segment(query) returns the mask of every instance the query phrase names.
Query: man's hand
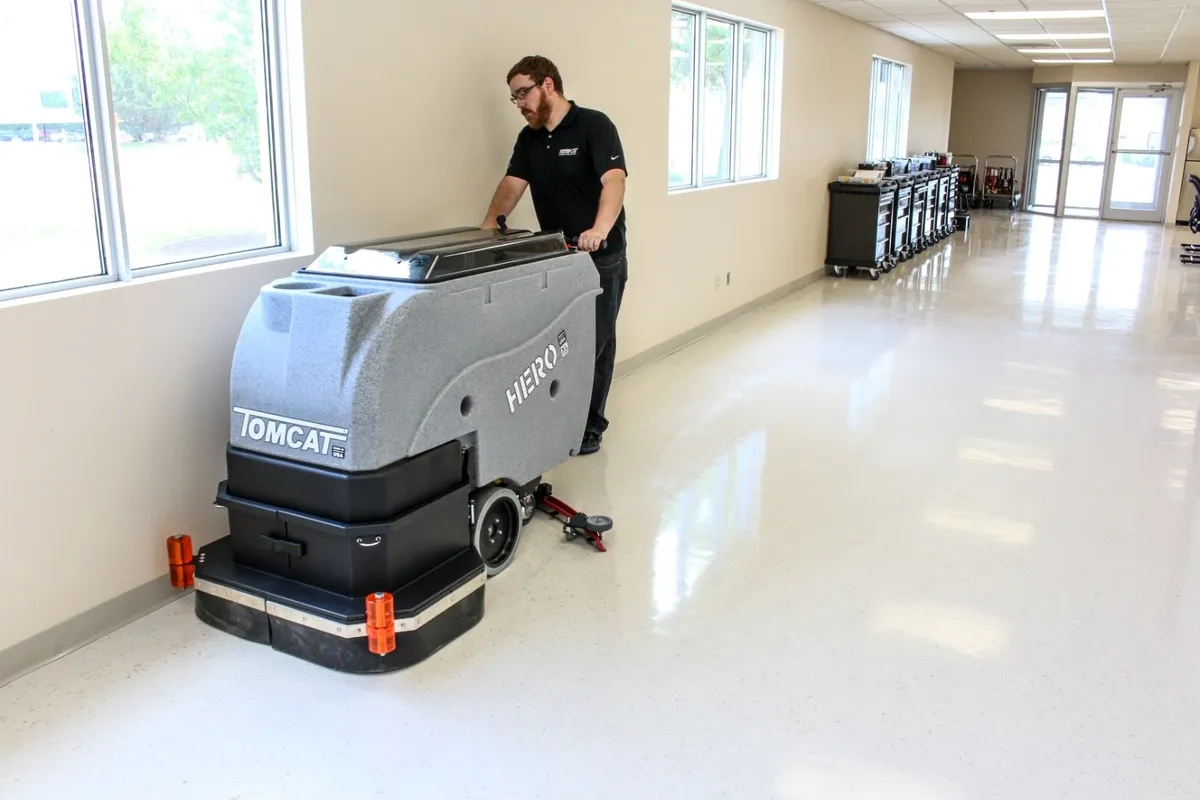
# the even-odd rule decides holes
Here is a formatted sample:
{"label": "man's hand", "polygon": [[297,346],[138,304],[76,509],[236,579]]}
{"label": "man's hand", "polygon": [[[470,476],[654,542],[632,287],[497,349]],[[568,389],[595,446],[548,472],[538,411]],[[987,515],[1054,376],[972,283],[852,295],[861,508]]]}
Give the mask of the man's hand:
{"label": "man's hand", "polygon": [[511,176],[505,176],[498,184],[485,218],[479,227],[483,230],[499,228],[497,220],[501,216],[507,216],[511,214],[519,201],[528,185],[527,181]]}
{"label": "man's hand", "polygon": [[588,252],[594,252],[600,249],[601,245],[608,235],[608,231],[594,227],[581,233],[578,239],[578,249]]}

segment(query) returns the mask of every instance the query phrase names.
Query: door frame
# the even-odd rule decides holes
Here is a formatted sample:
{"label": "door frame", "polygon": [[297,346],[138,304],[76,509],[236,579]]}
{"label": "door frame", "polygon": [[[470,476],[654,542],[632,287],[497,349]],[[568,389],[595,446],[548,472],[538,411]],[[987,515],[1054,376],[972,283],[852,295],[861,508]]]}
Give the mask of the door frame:
{"label": "door frame", "polygon": [[1068,84],[1049,84],[1036,86],[1033,109],[1033,123],[1027,160],[1027,174],[1024,181],[1025,193],[1024,209],[1030,213],[1052,216],[1059,214],[1057,192],[1054,209],[1050,211],[1036,210],[1033,204],[1035,194],[1039,144],[1043,130],[1045,101],[1046,96],[1051,93],[1064,92],[1067,96],[1067,112],[1064,116],[1062,135],[1063,144],[1059,154],[1060,176],[1060,188],[1067,143],[1068,125],[1071,119],[1072,86]]}
{"label": "door frame", "polygon": [[[1166,217],[1166,201],[1169,194],[1174,157],[1179,134],[1182,93],[1179,89],[1166,86],[1148,88],[1118,87],[1114,100],[1115,108],[1110,130],[1110,144],[1107,162],[1104,194],[1101,201],[1101,219],[1140,222],[1163,222]],[[1110,177],[1114,172],[1117,159],[1121,153],[1158,156],[1160,160],[1158,194],[1154,210],[1148,211],[1117,209],[1111,208],[1113,187]],[[1119,134],[1123,98],[1128,97],[1154,97],[1168,94],[1169,104],[1167,108],[1162,150],[1118,150]]]}
{"label": "door frame", "polygon": [[[1113,84],[1093,84],[1073,83],[1069,102],[1067,127],[1064,136],[1064,153],[1063,162],[1065,168],[1060,171],[1059,197],[1056,207],[1056,216],[1065,216],[1065,204],[1067,184],[1071,169],[1071,153],[1073,149],[1073,136],[1078,97],[1081,91],[1092,92],[1111,92],[1113,99],[1108,125],[1108,140],[1111,145],[1113,121],[1116,105],[1117,86]],[[1097,219],[1101,219],[1109,178],[1108,157],[1101,163],[1104,170],[1098,207],[1096,214]]]}
{"label": "door frame", "polygon": [[[1062,165],[1060,169],[1058,193],[1053,214],[1057,217],[1064,217],[1067,179],[1070,169],[1071,141],[1074,125],[1078,94],[1079,90],[1112,90],[1114,95],[1113,109],[1110,113],[1109,128],[1110,154],[1104,165],[1105,172],[1101,192],[1100,208],[1097,218],[1103,219],[1104,207],[1108,195],[1111,155],[1116,110],[1118,106],[1117,92],[1123,89],[1174,90],[1181,99],[1185,86],[1184,82],[1174,81],[1160,82],[1081,81],[1068,84],[1054,84],[1036,85],[1035,90],[1068,88],[1068,107],[1064,127]],[[1025,186],[1031,188],[1037,142],[1036,137],[1040,122],[1037,113],[1037,96],[1035,92],[1035,104],[1030,141],[1028,167]],[[1179,133],[1180,108],[1178,101],[1171,114],[1177,138]],[[1026,192],[1026,207],[1031,202],[1032,192]],[[1168,138],[1173,152],[1176,143]]]}

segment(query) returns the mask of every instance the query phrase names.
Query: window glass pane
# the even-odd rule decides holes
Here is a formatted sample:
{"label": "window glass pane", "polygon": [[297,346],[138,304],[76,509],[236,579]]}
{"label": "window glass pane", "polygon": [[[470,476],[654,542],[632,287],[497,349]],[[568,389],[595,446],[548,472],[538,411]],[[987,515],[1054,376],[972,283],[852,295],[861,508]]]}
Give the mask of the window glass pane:
{"label": "window glass pane", "polygon": [[887,157],[902,157],[904,148],[903,141],[903,112],[906,77],[906,67],[891,63],[888,76],[889,90],[887,136],[886,153]]}
{"label": "window glass pane", "polygon": [[280,245],[267,120],[265,58],[260,0],[102,0],[107,34],[114,110],[118,118],[121,183],[130,255],[133,269]]}
{"label": "window glass pane", "polygon": [[871,106],[868,137],[868,159],[873,161],[886,158],[901,157],[906,146],[905,127],[904,123],[907,98],[907,66],[882,59],[873,59]]}
{"label": "window glass pane", "polygon": [[1120,111],[1120,124],[1118,130],[1118,150],[1162,150],[1166,148],[1165,134],[1171,102],[1170,96],[1159,95],[1152,97],[1144,97],[1130,96],[1123,99]]}
{"label": "window glass pane", "polygon": [[739,177],[754,177],[766,174],[765,151],[765,141],[767,102],[767,58],[768,36],[765,32],[745,28],[743,38],[742,59],[739,155]]}
{"label": "window glass pane", "polygon": [[731,179],[731,142],[733,61],[734,41],[732,24],[708,19],[705,32],[705,72],[702,139],[703,147],[703,177],[705,181],[719,181]]}
{"label": "window glass pane", "polygon": [[1102,163],[1106,161],[1109,153],[1109,143],[1110,120],[1113,102],[1113,90],[1080,90],[1077,94],[1070,160],[1094,163]]}
{"label": "window glass pane", "polygon": [[869,160],[876,161],[885,157],[885,143],[887,96],[887,64],[880,60],[875,60],[873,66],[873,73],[868,156]]}
{"label": "window glass pane", "polygon": [[1042,117],[1039,126],[1039,134],[1037,152],[1037,159],[1057,161],[1061,159],[1063,150],[1063,139],[1067,109],[1068,92],[1064,91],[1043,90]]}
{"label": "window glass pane", "polygon": [[676,11],[672,13],[671,38],[671,78],[669,104],[669,151],[668,155],[669,187],[689,186],[694,183],[693,170],[694,159],[693,142],[695,50],[696,15]]}
{"label": "window glass pane", "polygon": [[78,55],[70,3],[41,0],[26,2],[0,2],[0,290],[105,274],[97,232],[97,210],[89,151],[85,141]]}

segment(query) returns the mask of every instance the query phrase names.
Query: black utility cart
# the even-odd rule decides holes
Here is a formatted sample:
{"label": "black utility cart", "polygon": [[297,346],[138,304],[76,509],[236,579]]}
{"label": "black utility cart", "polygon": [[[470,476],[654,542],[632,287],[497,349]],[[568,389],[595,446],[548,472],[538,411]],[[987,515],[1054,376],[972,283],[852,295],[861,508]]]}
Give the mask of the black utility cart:
{"label": "black utility cart", "polygon": [[897,237],[893,236],[896,220],[896,202],[898,182],[889,178],[871,182],[851,182],[835,181],[829,184],[830,198],[830,218],[828,234],[826,265],[835,276],[844,277],[849,269],[867,271],[871,280],[878,280],[883,273],[891,271],[899,261],[895,248]]}

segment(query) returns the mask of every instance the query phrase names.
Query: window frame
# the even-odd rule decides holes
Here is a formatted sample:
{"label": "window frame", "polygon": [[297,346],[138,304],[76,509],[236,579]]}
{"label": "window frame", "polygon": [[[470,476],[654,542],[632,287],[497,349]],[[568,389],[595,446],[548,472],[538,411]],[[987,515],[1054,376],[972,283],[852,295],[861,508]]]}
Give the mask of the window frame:
{"label": "window frame", "polygon": [[[866,160],[871,161],[880,159],[903,158],[907,149],[909,113],[910,109],[913,68],[911,64],[883,56],[873,54],[871,64],[868,99],[869,109],[866,151]],[[885,150],[889,131],[883,130],[884,151],[877,159],[872,151],[877,115],[875,92],[877,84],[876,75],[881,64],[887,64],[889,68],[900,67],[902,71],[901,104],[896,117],[896,128],[894,132],[896,140],[896,152],[890,154]],[[888,117],[893,97],[890,77],[886,85],[883,117],[885,126]]]}
{"label": "window frame", "polygon": [[[694,17],[692,73],[693,91],[691,129],[692,153],[692,180],[686,184],[671,185],[668,171],[667,190],[670,194],[777,179],[777,138],[775,134],[779,111],[777,90],[780,79],[778,68],[781,32],[778,28],[756,21],[689,3],[671,2],[671,15],[679,13]],[[702,131],[705,106],[704,79],[707,63],[705,40],[707,24],[710,20],[733,26],[732,74],[730,105],[730,178],[708,181],[703,174],[703,140]],[[741,178],[741,131],[744,34],[746,30],[766,34],[763,139],[763,172]]]}
{"label": "window frame", "polygon": [[271,181],[275,208],[275,230],[279,244],[134,269],[130,258],[121,184],[117,122],[114,114],[106,28],[101,0],[70,0],[75,59],[79,77],[81,113],[93,195],[94,217],[102,274],[0,289],[0,306],[10,300],[55,294],[99,286],[127,284],[143,278],[216,266],[295,256],[306,237],[299,227],[295,209],[300,207],[292,126],[295,118],[292,112],[286,37],[290,32],[285,0],[257,0],[263,35],[264,96],[266,125],[262,132],[267,142],[263,181]]}

